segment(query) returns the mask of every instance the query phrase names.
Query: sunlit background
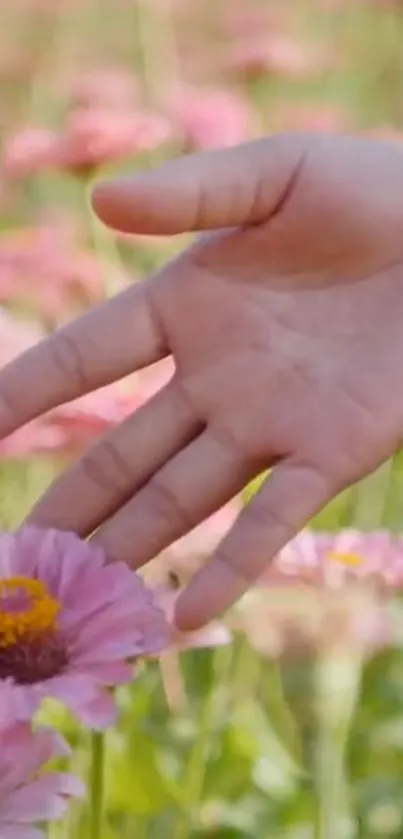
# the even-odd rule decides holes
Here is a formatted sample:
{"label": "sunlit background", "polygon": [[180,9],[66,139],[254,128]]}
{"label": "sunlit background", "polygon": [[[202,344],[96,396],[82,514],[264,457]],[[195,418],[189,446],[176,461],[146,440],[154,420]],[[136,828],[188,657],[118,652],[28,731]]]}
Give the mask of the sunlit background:
{"label": "sunlit background", "polygon": [[[0,365],[6,362],[60,324],[154,270],[184,245],[184,239],[115,238],[93,218],[89,198],[93,180],[110,171],[132,171],[186,152],[237,143],[270,132],[287,130],[346,131],[403,142],[403,3],[394,0],[46,0],[3,0],[0,9]],[[346,593],[324,583],[321,591],[317,586],[263,587],[197,641],[201,648],[172,653],[142,667],[133,686],[118,692],[121,721],[106,737],[104,839],[341,839],[403,836],[403,664],[399,600],[386,604],[378,590],[351,585]],[[171,370],[164,365],[56,410],[0,443],[0,524],[13,528],[57,471],[157,390]],[[313,525],[320,529],[400,530],[403,519],[402,471],[397,458],[361,485],[340,497]],[[181,586],[224,534],[246,494],[154,563],[153,578]],[[45,710],[74,745],[74,769],[83,776],[91,773],[89,738],[54,705]],[[83,839],[91,836],[86,803],[72,806],[68,820],[49,834],[56,839]]]}

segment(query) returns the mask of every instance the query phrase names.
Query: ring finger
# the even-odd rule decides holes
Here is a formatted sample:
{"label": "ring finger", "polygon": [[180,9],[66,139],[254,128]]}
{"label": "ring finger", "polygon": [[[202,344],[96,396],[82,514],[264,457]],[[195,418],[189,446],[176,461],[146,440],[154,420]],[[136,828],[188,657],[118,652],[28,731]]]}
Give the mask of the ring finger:
{"label": "ring finger", "polygon": [[133,567],[138,568],[195,527],[236,495],[260,469],[262,464],[247,462],[243,456],[221,438],[217,437],[212,429],[208,428],[161,468],[144,487],[98,530],[94,537],[105,549],[110,557],[123,561]]}

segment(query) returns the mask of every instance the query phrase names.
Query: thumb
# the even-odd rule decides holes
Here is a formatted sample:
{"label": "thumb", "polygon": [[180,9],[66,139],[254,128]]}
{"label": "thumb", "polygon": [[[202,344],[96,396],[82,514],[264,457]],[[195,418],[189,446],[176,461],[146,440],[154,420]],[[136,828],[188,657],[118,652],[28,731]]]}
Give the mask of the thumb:
{"label": "thumb", "polygon": [[171,161],[155,169],[97,185],[93,194],[93,206],[100,219],[109,226],[125,233],[166,235],[259,223],[275,213],[288,195],[307,151],[309,139],[303,134],[278,135],[232,148],[185,156]]}

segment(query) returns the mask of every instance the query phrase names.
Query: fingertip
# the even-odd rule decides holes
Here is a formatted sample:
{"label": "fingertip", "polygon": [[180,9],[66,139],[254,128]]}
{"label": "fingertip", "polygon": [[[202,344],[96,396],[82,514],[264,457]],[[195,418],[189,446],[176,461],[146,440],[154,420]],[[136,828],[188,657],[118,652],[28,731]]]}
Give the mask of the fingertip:
{"label": "fingertip", "polygon": [[170,176],[156,171],[140,173],[136,176],[103,182],[94,187],[92,195],[92,206],[99,219],[107,226],[125,234],[155,235],[164,236],[175,235],[186,231],[187,203],[178,186]]}
{"label": "fingertip", "polygon": [[92,191],[91,200],[93,209],[98,218],[106,225],[122,232],[131,232],[128,228],[127,210],[125,213],[125,206],[124,195],[125,191],[121,180],[108,180],[96,184]]}
{"label": "fingertip", "polygon": [[189,609],[187,599],[187,591],[177,597],[173,614],[173,623],[176,629],[182,632],[191,632],[199,630],[205,625],[206,621],[200,620],[200,615],[191,608]]}
{"label": "fingertip", "polygon": [[210,564],[200,570],[180,595],[176,601],[173,619],[175,626],[181,631],[189,632],[201,629],[213,620],[218,618],[244,593],[247,586],[242,578],[216,556]]}
{"label": "fingertip", "polygon": [[176,600],[173,616],[173,621],[176,628],[183,632],[191,632],[196,631],[204,627],[212,618],[216,617],[214,610],[214,606],[211,602],[208,594],[209,584],[209,579],[207,579],[207,592],[206,589],[206,568],[200,570],[182,592],[178,596]]}

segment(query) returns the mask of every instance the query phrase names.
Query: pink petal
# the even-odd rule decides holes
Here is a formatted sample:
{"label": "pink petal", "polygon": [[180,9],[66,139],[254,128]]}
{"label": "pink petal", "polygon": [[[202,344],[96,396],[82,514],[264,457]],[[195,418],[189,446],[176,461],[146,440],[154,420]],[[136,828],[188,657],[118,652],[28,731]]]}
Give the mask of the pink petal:
{"label": "pink petal", "polygon": [[31,719],[38,707],[39,703],[39,699],[33,686],[25,686],[16,685],[10,680],[0,682],[0,730],[11,725],[16,721],[22,721]]}
{"label": "pink petal", "polygon": [[178,631],[173,624],[173,617],[175,605],[180,593],[179,591],[173,591],[161,586],[154,591],[156,599],[164,612],[171,629],[171,645],[180,650],[221,646],[230,643],[231,639],[231,634],[225,624],[219,621],[214,621],[205,627],[195,632],[183,633]]}
{"label": "pink petal", "polygon": [[77,715],[83,725],[85,725],[95,730],[101,731],[114,724],[116,720],[117,711],[113,698],[105,691],[99,691],[98,696],[93,701],[82,706],[77,711]]}
{"label": "pink petal", "polygon": [[41,771],[53,757],[70,753],[68,748],[60,737],[52,731],[41,729],[33,731],[29,723],[15,723],[13,727],[1,732],[0,791],[0,836],[18,839],[31,836],[36,838],[42,835],[29,826],[29,822],[38,822],[62,817],[66,811],[67,800],[71,797],[83,797],[83,786],[78,779],[67,773],[50,773]]}
{"label": "pink petal", "polygon": [[71,795],[83,795],[83,788],[78,779],[55,773],[46,773],[31,783],[12,792],[7,801],[1,804],[1,820],[18,823],[47,821],[62,818],[66,811],[66,796]]}
{"label": "pink petal", "polygon": [[169,630],[163,612],[155,605],[153,593],[148,590],[139,576],[132,572],[122,563],[108,564],[104,551],[90,543],[84,542],[73,534],[27,527],[14,534],[0,534],[0,574],[19,574],[42,580],[52,595],[62,603],[58,630],[66,648],[68,662],[61,673],[44,681],[26,685],[15,684],[11,679],[0,681],[0,727],[18,720],[30,720],[43,699],[52,697],[59,700],[82,719],[94,719],[97,726],[114,717],[115,711],[112,698],[98,694],[101,683],[109,687],[130,680],[131,668],[127,666],[127,660],[158,651],[165,647],[169,639]]}
{"label": "pink petal", "polygon": [[[1,795],[5,793],[6,789],[11,789],[24,783],[27,778],[32,778],[41,767],[46,764],[54,757],[66,756],[70,754],[70,750],[66,742],[55,732],[40,728],[33,737],[29,723],[18,723],[1,733],[1,749],[4,756],[3,767],[0,771],[1,787]],[[11,754],[13,759],[7,761],[7,753]]]}
{"label": "pink petal", "polygon": [[115,563],[102,568],[102,574],[88,573],[80,582],[78,589],[73,589],[64,599],[65,611],[63,617],[63,626],[67,629],[76,623],[93,615],[104,612],[108,605],[116,606],[119,602],[128,609],[130,601],[132,610],[137,599],[147,599],[147,592],[139,577],[132,572],[122,563]]}
{"label": "pink petal", "polygon": [[210,624],[199,631],[186,633],[178,633],[175,637],[175,646],[180,650],[203,648],[212,648],[220,646],[224,646],[231,643],[232,637],[228,628],[223,624],[217,621]]}
{"label": "pink petal", "polygon": [[0,833],[1,839],[44,839],[44,835],[42,831],[40,831],[33,827],[13,824],[2,824],[1,819],[0,820]]}
{"label": "pink petal", "polygon": [[69,673],[65,675],[57,676],[52,679],[39,684],[37,687],[40,694],[43,699],[52,697],[58,699],[73,710],[81,705],[92,701],[96,694],[96,687],[90,677],[86,674]]}
{"label": "pink petal", "polygon": [[0,577],[5,578],[17,575],[19,572],[19,565],[18,558],[15,553],[15,540],[12,534],[6,533],[0,533]]}
{"label": "pink petal", "polygon": [[[86,663],[84,670],[86,674],[91,676],[98,684],[108,686],[127,684],[132,681],[134,673],[134,668],[132,664],[119,662],[92,663]],[[74,663],[78,673],[80,669],[79,662]]]}

